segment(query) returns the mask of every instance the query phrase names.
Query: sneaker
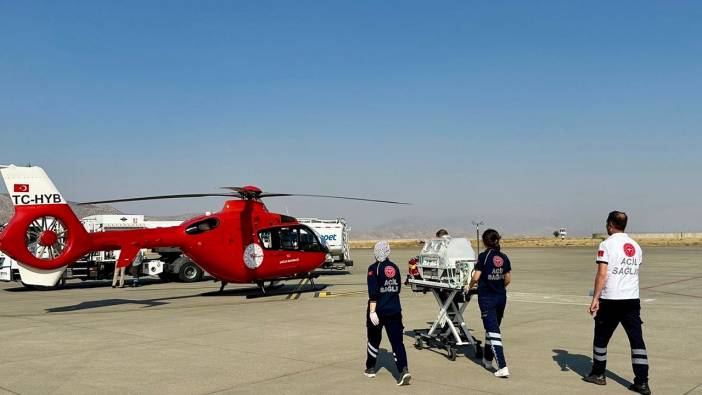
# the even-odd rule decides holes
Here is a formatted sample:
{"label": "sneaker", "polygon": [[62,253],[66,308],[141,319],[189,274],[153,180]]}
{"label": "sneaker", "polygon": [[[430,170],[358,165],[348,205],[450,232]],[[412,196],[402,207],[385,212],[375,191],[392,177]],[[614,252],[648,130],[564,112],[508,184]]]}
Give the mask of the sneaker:
{"label": "sneaker", "polygon": [[397,385],[400,386],[409,385],[411,378],[411,376],[407,368],[404,368],[401,374],[401,378],[397,381]]}
{"label": "sneaker", "polygon": [[482,362],[485,368],[489,370],[494,370],[494,366],[491,359],[490,361],[483,359]]}
{"label": "sneaker", "polygon": [[375,369],[371,368],[367,368],[364,372],[364,375],[370,378],[372,378],[376,377],[376,373]]}
{"label": "sneaker", "polygon": [[649,388],[648,383],[636,384],[637,383],[630,385],[629,390],[645,395],[650,395],[651,393],[650,386]]}
{"label": "sneaker", "polygon": [[507,367],[505,367],[498,370],[494,373],[495,376],[501,378],[506,378],[510,375],[509,371]]}
{"label": "sneaker", "polygon": [[584,381],[598,385],[606,385],[606,379],[604,375],[601,375],[591,374],[583,378],[583,382]]}

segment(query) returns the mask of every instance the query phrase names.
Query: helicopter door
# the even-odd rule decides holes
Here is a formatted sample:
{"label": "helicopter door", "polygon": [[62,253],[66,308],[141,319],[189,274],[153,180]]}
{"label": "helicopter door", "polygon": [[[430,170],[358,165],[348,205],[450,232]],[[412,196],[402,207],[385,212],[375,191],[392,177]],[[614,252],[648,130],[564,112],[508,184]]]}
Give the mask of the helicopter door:
{"label": "helicopter door", "polygon": [[269,268],[272,266],[278,269],[295,268],[299,258],[294,252],[298,250],[299,242],[299,237],[296,232],[289,227],[275,228],[264,230],[258,232],[258,237],[261,245],[264,250],[264,261]]}
{"label": "helicopter door", "polygon": [[266,260],[270,259],[271,262],[281,268],[289,268],[293,269],[298,266],[302,258],[302,253],[307,252],[324,252],[324,247],[321,242],[312,230],[303,225],[293,225],[295,226],[280,227],[259,231],[258,236],[260,242],[265,251]]}

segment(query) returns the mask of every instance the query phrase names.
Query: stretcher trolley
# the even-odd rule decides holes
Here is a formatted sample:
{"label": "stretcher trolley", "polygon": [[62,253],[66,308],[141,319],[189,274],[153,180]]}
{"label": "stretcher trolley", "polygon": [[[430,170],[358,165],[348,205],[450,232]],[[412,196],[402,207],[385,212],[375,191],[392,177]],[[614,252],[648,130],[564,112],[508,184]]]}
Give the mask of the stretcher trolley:
{"label": "stretcher trolley", "polygon": [[468,287],[476,260],[474,252],[468,240],[463,238],[442,237],[438,239],[427,240],[418,259],[417,266],[420,274],[409,279],[409,283],[413,291],[426,293],[431,292],[435,299],[439,308],[435,321],[431,322],[429,329],[414,329],[415,339],[415,348],[420,349],[425,347],[442,349],[447,351],[449,359],[453,361],[457,356],[457,348],[461,346],[473,346],[476,358],[482,358],[482,349],[479,341],[472,336],[463,315],[471,298],[472,293],[465,294],[463,290]]}

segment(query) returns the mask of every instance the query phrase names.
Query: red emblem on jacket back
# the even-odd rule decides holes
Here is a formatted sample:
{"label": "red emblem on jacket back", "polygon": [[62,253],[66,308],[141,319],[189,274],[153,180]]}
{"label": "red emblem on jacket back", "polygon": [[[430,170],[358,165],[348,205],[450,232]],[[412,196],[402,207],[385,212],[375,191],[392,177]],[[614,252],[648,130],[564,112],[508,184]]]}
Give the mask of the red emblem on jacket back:
{"label": "red emblem on jacket back", "polygon": [[623,248],[624,250],[625,255],[628,257],[632,257],[635,255],[636,251],[635,247],[630,243],[626,243]]}
{"label": "red emblem on jacket back", "polygon": [[504,262],[503,258],[502,258],[499,256],[494,256],[493,259],[493,263],[494,267],[499,268],[503,266]]}
{"label": "red emblem on jacket back", "polygon": [[392,266],[386,266],[384,270],[384,273],[387,278],[391,278],[395,276],[396,272],[394,267]]}

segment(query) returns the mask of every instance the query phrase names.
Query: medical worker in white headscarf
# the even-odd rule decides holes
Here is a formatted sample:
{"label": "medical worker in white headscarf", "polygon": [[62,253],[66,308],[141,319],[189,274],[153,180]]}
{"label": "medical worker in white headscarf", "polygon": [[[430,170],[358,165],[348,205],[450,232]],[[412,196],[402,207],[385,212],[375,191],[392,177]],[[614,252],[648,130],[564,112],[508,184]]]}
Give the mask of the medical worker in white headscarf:
{"label": "medical worker in white headscarf", "polygon": [[364,374],[369,377],[375,377],[377,371],[375,366],[378,358],[379,346],[382,339],[382,328],[384,327],[392,347],[394,360],[400,374],[397,378],[397,386],[408,385],[411,379],[408,368],[406,351],[403,342],[403,329],[400,299],[401,283],[401,276],[398,268],[389,258],[391,251],[387,240],[376,243],[374,250],[375,262],[368,267],[367,280],[369,297],[366,316],[367,334],[368,338],[366,368]]}

